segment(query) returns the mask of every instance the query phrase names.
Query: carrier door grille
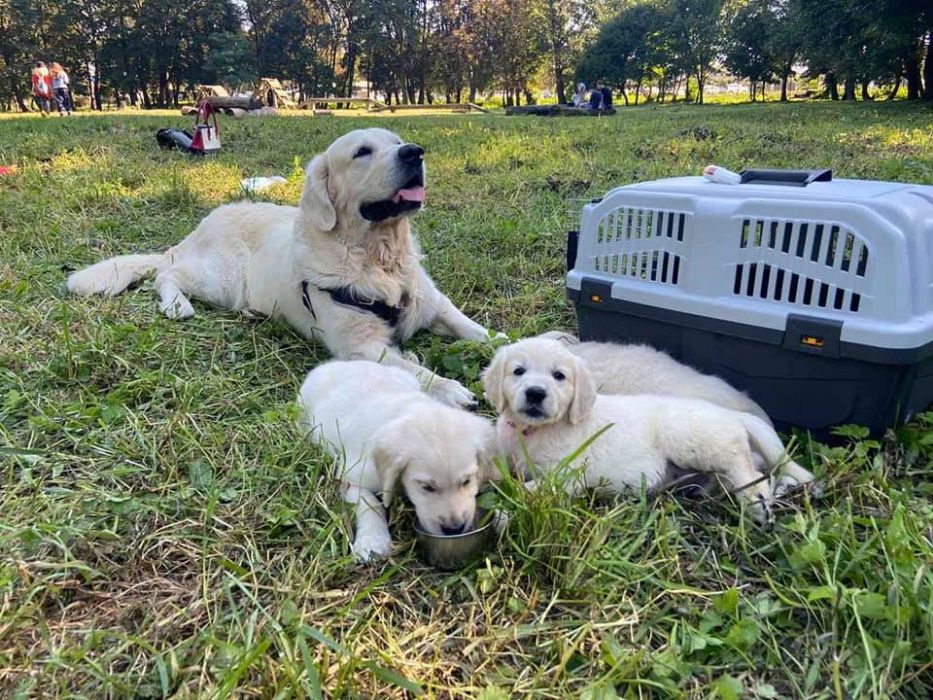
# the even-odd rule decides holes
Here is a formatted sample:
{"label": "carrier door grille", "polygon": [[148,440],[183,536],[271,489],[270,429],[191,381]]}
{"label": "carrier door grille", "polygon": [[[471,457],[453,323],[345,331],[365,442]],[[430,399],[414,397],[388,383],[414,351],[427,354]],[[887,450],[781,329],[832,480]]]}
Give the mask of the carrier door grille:
{"label": "carrier door grille", "polygon": [[617,277],[633,278],[651,282],[674,285],[680,284],[683,250],[690,233],[690,214],[684,212],[636,207],[621,207],[610,212],[598,222],[593,263],[593,270]]}
{"label": "carrier door grille", "polygon": [[738,241],[739,257],[734,266],[733,295],[810,307],[858,313],[862,305],[862,297],[870,272],[868,247],[864,239],[844,225],[835,222],[778,220],[745,218],[741,220]]}

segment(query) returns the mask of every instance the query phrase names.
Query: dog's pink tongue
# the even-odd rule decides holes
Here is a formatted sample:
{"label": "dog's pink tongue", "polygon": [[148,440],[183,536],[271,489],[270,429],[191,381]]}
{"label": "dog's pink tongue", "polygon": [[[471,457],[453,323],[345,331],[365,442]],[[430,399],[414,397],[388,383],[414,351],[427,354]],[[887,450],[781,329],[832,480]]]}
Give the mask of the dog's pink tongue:
{"label": "dog's pink tongue", "polygon": [[393,196],[392,201],[398,203],[403,201],[424,202],[425,198],[425,190],[423,186],[418,186],[411,188],[405,188],[401,189]]}

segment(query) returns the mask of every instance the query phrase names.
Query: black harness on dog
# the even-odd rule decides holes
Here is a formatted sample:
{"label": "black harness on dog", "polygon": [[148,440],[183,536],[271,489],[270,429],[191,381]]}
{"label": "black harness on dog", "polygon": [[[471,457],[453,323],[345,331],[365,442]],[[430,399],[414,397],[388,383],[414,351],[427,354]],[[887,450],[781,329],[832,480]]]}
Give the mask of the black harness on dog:
{"label": "black harness on dog", "polygon": [[398,306],[391,306],[379,299],[372,299],[360,296],[349,286],[333,288],[319,288],[306,280],[301,282],[301,293],[302,303],[316,320],[316,315],[312,306],[308,290],[310,285],[319,291],[327,293],[336,304],[353,307],[365,312],[371,313],[384,321],[393,329],[398,325],[403,308]]}

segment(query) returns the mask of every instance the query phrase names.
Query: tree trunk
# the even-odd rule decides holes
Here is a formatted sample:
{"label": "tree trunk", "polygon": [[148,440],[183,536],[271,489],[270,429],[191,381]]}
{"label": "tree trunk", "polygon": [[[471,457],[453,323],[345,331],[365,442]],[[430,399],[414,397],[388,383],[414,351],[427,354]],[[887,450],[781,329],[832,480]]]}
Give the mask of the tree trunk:
{"label": "tree trunk", "polygon": [[469,102],[474,103],[476,102],[477,92],[477,88],[475,84],[471,83],[469,89]]}
{"label": "tree trunk", "polygon": [[789,75],[789,71],[785,71],[781,77],[781,93],[780,102],[788,102],[788,94],[787,94]]}
{"label": "tree trunk", "polygon": [[905,56],[903,60],[904,66],[904,75],[907,85],[907,92],[906,99],[911,100],[916,100],[920,98],[920,62],[918,54],[912,51]]}
{"label": "tree trunk", "polygon": [[887,100],[891,100],[895,99],[900,87],[902,80],[901,76],[898,76],[895,81],[893,88],[886,98]]}
{"label": "tree trunk", "polygon": [[927,101],[933,101],[933,32],[928,32],[927,37],[927,47],[924,65],[923,76],[924,80],[923,91],[923,99]]}
{"label": "tree trunk", "polygon": [[638,106],[640,97],[641,84],[641,80],[640,80],[636,82],[635,100],[634,101],[635,106]]}
{"label": "tree trunk", "polygon": [[864,80],[861,84],[861,94],[862,100],[866,101],[870,101],[873,99],[869,91],[869,80]]}
{"label": "tree trunk", "polygon": [[697,78],[697,86],[698,90],[696,104],[700,105],[704,104],[704,95],[705,81],[698,73]]}
{"label": "tree trunk", "polygon": [[625,84],[624,81],[621,87],[621,92],[624,102],[624,103],[627,107],[629,104],[629,98],[625,88]]}
{"label": "tree trunk", "polygon": [[20,110],[23,112],[29,111],[20,90],[15,77],[11,75],[10,77],[11,89],[14,99]]}
{"label": "tree trunk", "polygon": [[832,101],[836,101],[839,99],[838,85],[834,74],[829,73],[824,77],[827,91]]}
{"label": "tree trunk", "polygon": [[846,77],[844,81],[844,87],[843,100],[856,101],[856,94],[855,90],[856,82],[854,78],[850,77]]}

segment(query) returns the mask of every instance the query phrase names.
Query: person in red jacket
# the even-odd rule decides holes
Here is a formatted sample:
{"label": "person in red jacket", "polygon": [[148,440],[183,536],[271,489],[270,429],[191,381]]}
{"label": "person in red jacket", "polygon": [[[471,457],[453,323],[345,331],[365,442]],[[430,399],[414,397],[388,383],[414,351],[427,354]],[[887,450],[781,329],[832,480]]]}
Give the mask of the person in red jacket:
{"label": "person in red jacket", "polygon": [[34,65],[32,72],[32,82],[34,98],[41,111],[43,117],[46,117],[50,113],[52,96],[53,95],[51,78],[48,70],[43,62],[37,61]]}

